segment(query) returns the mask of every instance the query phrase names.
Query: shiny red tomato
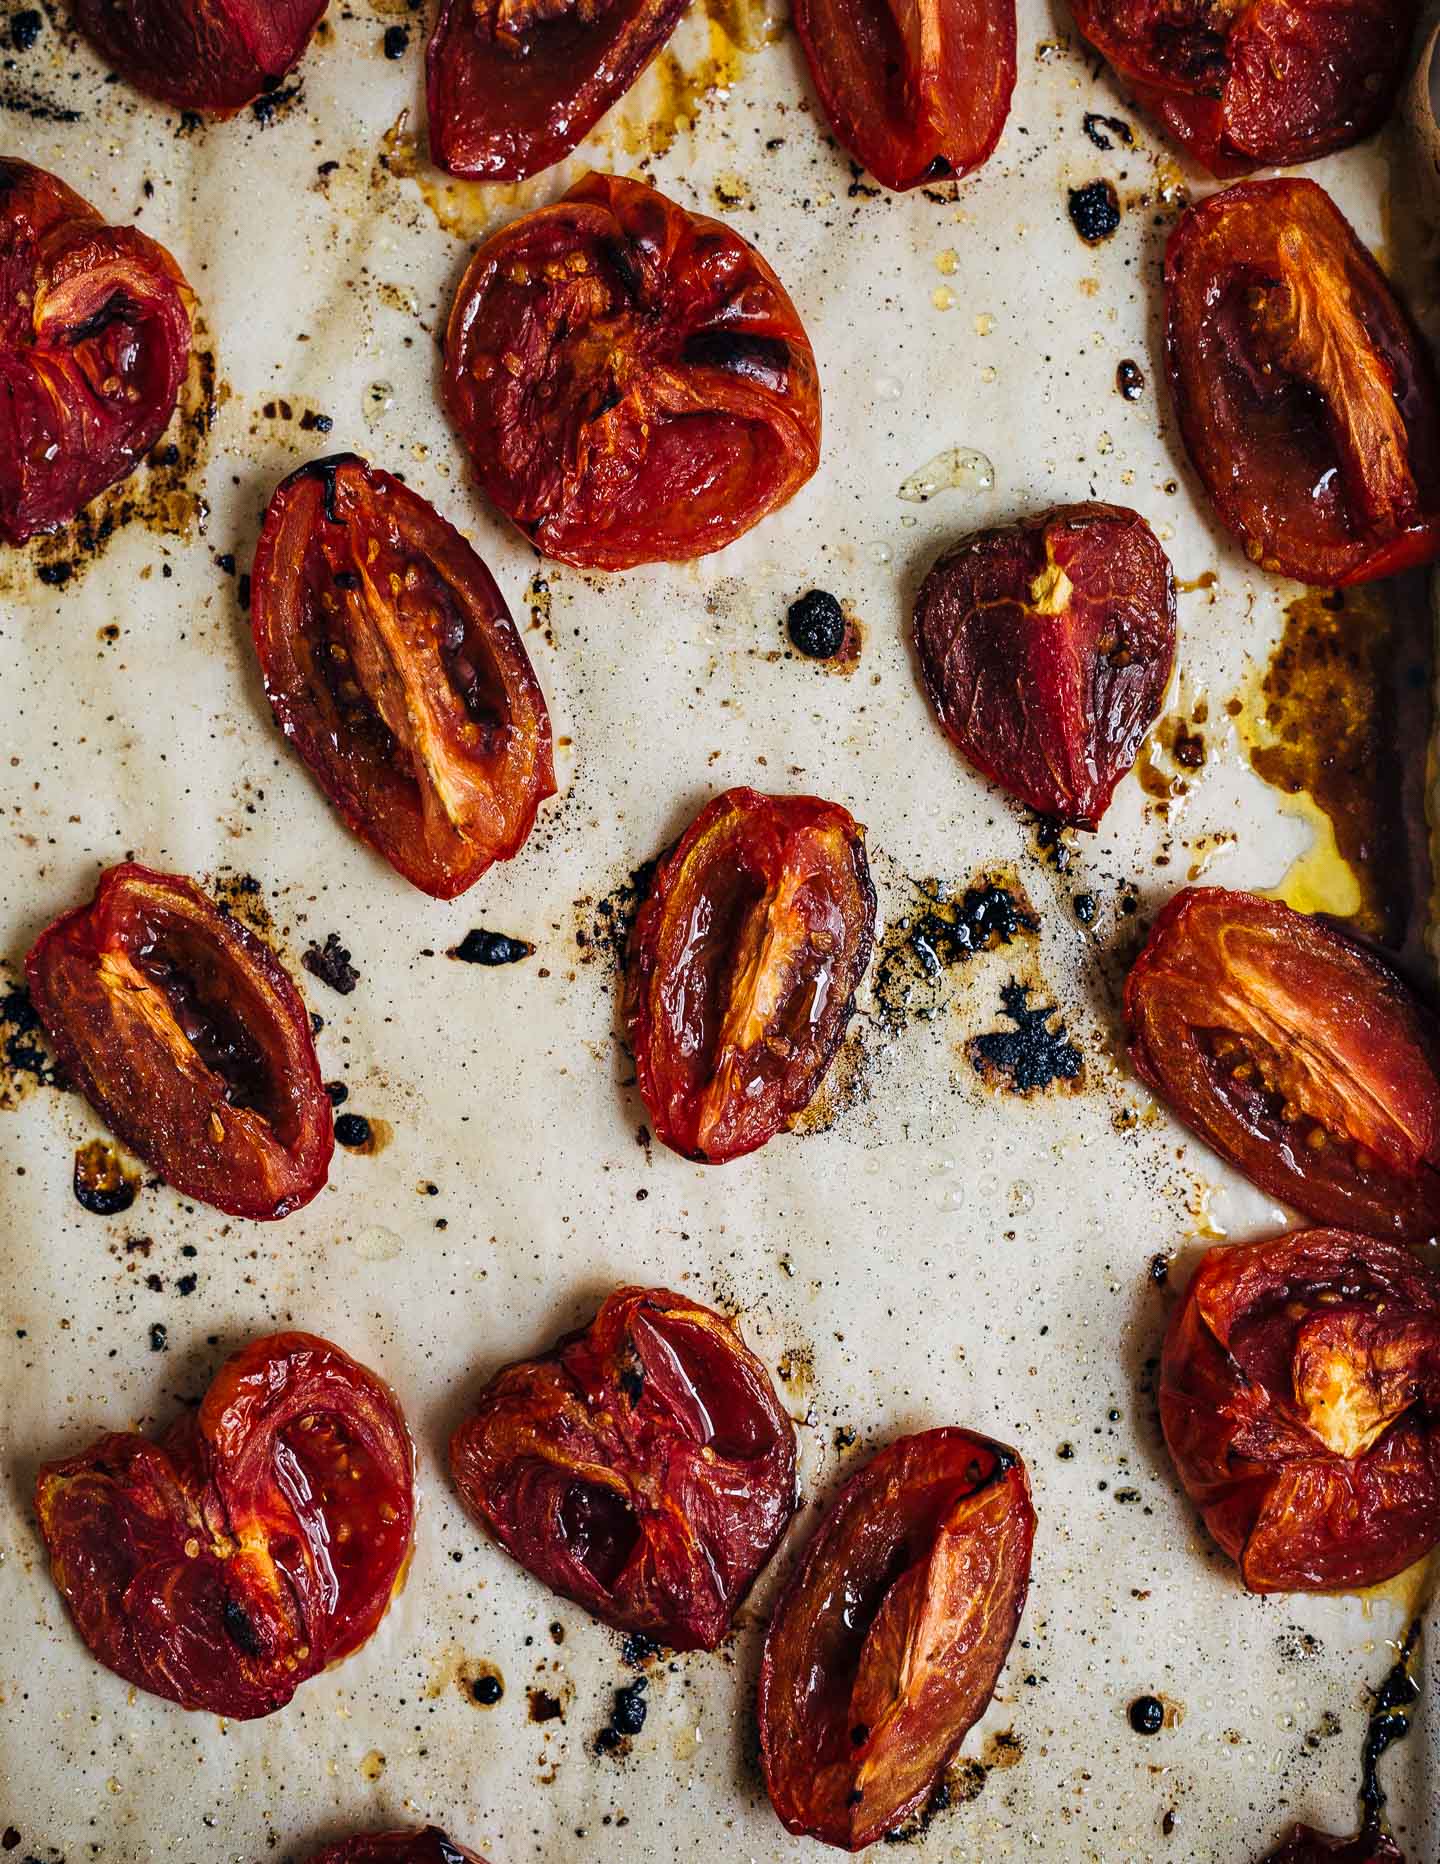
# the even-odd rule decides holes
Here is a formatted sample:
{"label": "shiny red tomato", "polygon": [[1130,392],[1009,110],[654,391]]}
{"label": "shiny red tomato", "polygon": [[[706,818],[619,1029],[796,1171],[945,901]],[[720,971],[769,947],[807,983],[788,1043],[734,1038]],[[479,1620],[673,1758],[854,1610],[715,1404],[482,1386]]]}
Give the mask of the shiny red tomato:
{"label": "shiny red tomato", "polygon": [[714,1648],[728,1632],[735,1609],[773,1552],[795,1506],[795,1435],[766,1370],[723,1316],[662,1289],[624,1288],[609,1296],[587,1328],[563,1337],[547,1355],[507,1367],[492,1379],[450,1443],[451,1469],[464,1505],[513,1557],[544,1584],[621,1630],[642,1632],[678,1649]]}
{"label": "shiny red tomato", "polygon": [[61,528],[103,489],[128,475],[168,427],[187,368],[191,338],[191,292],[170,254],[132,227],[109,227],[90,206],[53,175],[18,160],[0,159],[0,540],[12,544]]}
{"label": "shiny red tomato", "polygon": [[128,81],[151,96],[181,109],[228,115],[277,85],[303,55],[328,0],[74,0],[75,20],[101,53]]}
{"label": "shiny red tomato", "polygon": [[1269,1855],[1266,1864],[1406,1864],[1400,1850],[1388,1835],[1373,1827],[1350,1839],[1323,1834],[1308,1826],[1296,1825],[1278,1849]]}
{"label": "shiny red tomato", "polygon": [[796,0],[793,19],[818,93],[838,139],[883,186],[899,191],[966,175],[983,164],[995,148],[1007,118],[1016,76],[1016,22],[1014,0],[934,0],[920,7],[903,0]]}
{"label": "shiny red tomato", "polygon": [[692,1160],[719,1164],[758,1148],[807,1108],[844,1037],[872,950],[876,904],[861,829],[840,806],[808,797],[767,796],[739,787],[714,798],[659,863],[630,937],[625,1014],[640,1088],[656,1138]]}
{"label": "shiny red tomato", "polygon": [[1309,583],[1336,586],[1387,576],[1440,555],[1440,388],[1419,333],[1328,194],[1308,180],[1239,183],[1187,210],[1169,239],[1165,260],[1166,366],[1186,448],[1221,518],[1261,568]]}
{"label": "shiny red tomato", "polygon": [[590,568],[621,569],[656,560],[686,560],[719,549],[787,502],[814,472],[819,460],[820,402],[816,361],[796,310],[771,268],[747,242],[721,222],[691,213],[646,184],[591,172],[556,203],[512,221],[477,251],[457,292],[446,335],[444,385],[447,404],[485,493],[549,556]]}
{"label": "shiny red tomato", "polygon": [[486,1864],[483,1859],[433,1826],[361,1835],[327,1846],[310,1859],[309,1864]]}
{"label": "shiny red tomato", "polygon": [[492,576],[470,544],[423,499],[395,478],[350,454],[305,465],[284,481],[272,497],[255,555],[251,622],[265,687],[276,718],[348,825],[419,889],[449,899],[468,889],[496,861],[513,857],[529,836],[540,802],[555,792],[550,719],[535,673]]}
{"label": "shiny red tomato", "polygon": [[488,180],[521,180],[559,161],[582,141],[598,120],[630,87],[668,39],[684,9],[685,0],[444,0],[427,52],[427,90],[430,150],[438,165],[453,174]]}
{"label": "shiny red tomato", "polygon": [[1440,1234],[1440,1032],[1433,1017],[1392,970],[1365,947],[1324,921],[1254,895],[1201,887],[1180,892],[1163,911],[1126,981],[1124,1002],[1132,1060],[1141,1078],[1185,1124],[1266,1192],[1322,1222],[1414,1239]]}
{"label": "shiny red tomato", "polygon": [[988,1706],[1020,1621],[1028,1586],[1035,1520],[1024,1466],[1012,1451],[961,1429],[939,1429],[900,1439],[873,1458],[844,1485],[792,1574],[774,1610],[763,1652],[758,1707],[763,1765],[772,1805],[787,1829],[854,1852],[892,1833],[926,1803],[969,1729]]}
{"label": "shiny red tomato", "polygon": [[1132,510],[1101,504],[1063,506],[1024,522],[972,534],[937,561],[924,582],[915,608],[914,635],[927,692],[945,731],[973,764],[1040,813],[1071,825],[1095,828],[1161,708],[1175,653],[1175,591],[1170,563],[1146,521]]}
{"label": "shiny red tomato", "polygon": [[1078,26],[1147,109],[1186,150],[1218,177],[1229,178],[1259,167],[1294,165],[1347,146],[1375,132],[1392,111],[1419,12],[1418,0],[1168,0],[1071,0]]}
{"label": "shiny red tomato", "polygon": [[278,1219],[311,1200],[325,1184],[333,1147],[333,1123],[304,1002],[268,945],[213,903],[192,881],[127,863],[105,871],[91,902],[62,916],[42,933],[26,960],[32,1000],[62,1070],[123,1142],[181,1193],[238,1217]]}
{"label": "shiny red tomato", "polygon": [[222,1365],[197,1411],[183,1415],[158,1442],[133,1433],[107,1434],[82,1454],[41,1467],[36,1488],[36,1511],[56,1582],[82,1638],[96,1659],[137,1687],[182,1705],[241,1720],[267,1715],[287,1704],[300,1684],[364,1645],[382,1618],[409,1562],[414,1511],[412,1448],[403,1419],[389,1387],[335,1346],[310,1334],[281,1333],[254,1341]]}

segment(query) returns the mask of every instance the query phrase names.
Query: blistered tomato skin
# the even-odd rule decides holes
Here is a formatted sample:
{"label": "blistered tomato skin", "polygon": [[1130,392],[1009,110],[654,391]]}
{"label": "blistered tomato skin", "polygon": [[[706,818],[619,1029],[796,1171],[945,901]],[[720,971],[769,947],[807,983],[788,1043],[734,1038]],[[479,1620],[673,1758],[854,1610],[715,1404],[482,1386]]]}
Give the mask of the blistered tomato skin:
{"label": "blistered tomato skin", "polygon": [[1354,1589],[1380,1583],[1426,1555],[1440,1540],[1440,1296],[1435,1279],[1400,1245],[1339,1230],[1311,1230],[1253,1244],[1210,1249],[1171,1319],[1162,1355],[1159,1403],[1166,1441],[1185,1490],[1252,1592]]}
{"label": "blistered tomato skin", "polygon": [[1169,238],[1165,259],[1166,368],[1188,454],[1219,515],[1253,562],[1268,571],[1329,588],[1391,575],[1440,555],[1440,389],[1421,336],[1328,194],[1309,181],[1282,179],[1238,184],[1188,209]]}
{"label": "blistered tomato skin", "polygon": [[1267,1193],[1323,1223],[1416,1241],[1440,1234],[1440,1032],[1432,1015],[1380,958],[1324,921],[1251,894],[1201,887],[1182,891],[1165,907],[1127,979],[1124,996],[1130,1055],[1139,1076],[1187,1126]]}
{"label": "blistered tomato skin", "polygon": [[454,175],[491,181],[523,179],[561,160],[583,140],[603,113],[627,91],[670,36],[684,8],[684,0],[445,0],[427,51],[427,91],[430,149],[437,164]]}
{"label": "blistered tomato skin", "polygon": [[19,160],[0,159],[0,540],[13,545],[65,526],[102,490],[128,476],[169,425],[187,368],[191,341],[191,293],[169,253],[132,227],[112,227],[58,178]]}
{"label": "blistered tomato skin", "polygon": [[723,1316],[662,1289],[624,1288],[609,1296],[587,1328],[562,1338],[548,1354],[506,1367],[491,1380],[450,1444],[451,1471],[466,1508],[535,1578],[618,1629],[644,1633],[678,1649],[713,1648],[724,1638],[742,1598],[771,1555],[795,1507],[795,1435],[766,1370]]}
{"label": "blistered tomato skin", "polygon": [[189,881],[128,863],[106,870],[90,903],[63,916],[42,933],[26,960],[32,1000],[63,1073],[121,1140],[180,1193],[237,1217],[265,1220],[283,1217],[311,1200],[325,1184],[333,1148],[333,1123],[303,999],[269,947]]}
{"label": "blistered tomato skin", "polygon": [[229,116],[278,83],[301,58],[328,0],[73,0],[76,21],[98,50],[129,82],[152,97],[181,109]]}
{"label": "blistered tomato skin", "polygon": [[1076,21],[1084,35],[1112,65],[1138,101],[1190,155],[1225,180],[1258,168],[1293,166],[1350,145],[1379,129],[1395,104],[1419,10],[1414,0],[1258,0],[1242,7],[1199,0],[1072,0]]}
{"label": "blistered tomato skin", "polygon": [[546,555],[587,568],[618,570],[649,562],[691,559],[726,546],[792,497],[817,468],[820,442],[820,397],[815,358],[797,312],[773,271],[750,245],[723,223],[689,212],[643,183],[591,172],[557,202],[510,223],[477,251],[456,294],[445,341],[446,404],[486,494]]}
{"label": "blistered tomato skin", "polygon": [[430,1827],[366,1834],[338,1842],[313,1855],[308,1864],[486,1864],[474,1852],[454,1841],[436,1827]]}
{"label": "blistered tomato skin", "polygon": [[882,1451],[843,1486],[780,1596],[765,1640],[758,1703],[762,1758],[771,1803],[786,1829],[856,1852],[893,1832],[925,1804],[970,1728],[987,1707],[1019,1625],[1027,1591],[1035,1522],[1025,1469],[1016,1454],[986,1438],[950,1427],[903,1438]]}
{"label": "blistered tomato skin", "polygon": [[1016,24],[1014,0],[928,0],[918,7],[895,0],[796,0],[794,22],[820,99],[840,141],[884,187],[901,191],[961,177],[980,167],[994,150],[1008,115],[1016,74]]}
{"label": "blistered tomato skin", "polygon": [[1406,1864],[1402,1854],[1389,1835],[1373,1828],[1348,1838],[1323,1834],[1308,1826],[1296,1825],[1280,1847],[1268,1855],[1265,1864]]}
{"label": "blistered tomato skin", "polygon": [[1174,659],[1176,624],[1174,581],[1169,560],[1144,518],[1126,508],[1094,503],[1060,507],[1021,523],[971,534],[936,563],[922,587],[915,609],[914,637],[927,693],[944,730],[972,764],[1040,813],[1074,826],[1095,829],[1162,706]]}
{"label": "blistered tomato skin", "polygon": [[403,1418],[389,1387],[331,1343],[301,1332],[257,1339],[223,1364],[196,1412],[186,1413],[159,1442],[131,1433],[105,1435],[87,1452],[41,1467],[35,1508],[57,1586],[90,1653],[131,1684],[184,1706],[237,1719],[255,1719],[285,1706],[301,1683],[360,1648],[379,1624],[409,1560],[414,1514],[413,1454]]}
{"label": "blistered tomato skin", "polygon": [[277,720],[347,824],[419,889],[449,899],[470,888],[493,863],[515,855],[531,832],[539,804],[555,792],[551,726],[543,694],[505,603],[485,564],[460,534],[403,482],[349,454],[302,466],[273,495],[255,555],[251,625],[266,691]]}
{"label": "blistered tomato skin", "polygon": [[713,799],[659,864],[632,931],[628,956],[625,1015],[639,1086],[655,1137],[689,1159],[716,1165],[739,1157],[764,1144],[808,1107],[845,1034],[872,950],[876,904],[861,829],[842,807],[810,797],[770,796],[737,787]]}

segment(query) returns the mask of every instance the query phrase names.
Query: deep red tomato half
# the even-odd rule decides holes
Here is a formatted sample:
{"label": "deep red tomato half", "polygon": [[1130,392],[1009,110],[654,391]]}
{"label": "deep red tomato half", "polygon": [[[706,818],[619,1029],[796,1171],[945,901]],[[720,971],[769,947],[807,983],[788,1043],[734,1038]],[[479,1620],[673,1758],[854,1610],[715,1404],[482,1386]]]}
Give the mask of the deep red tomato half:
{"label": "deep red tomato half", "polygon": [[1237,5],[1228,0],[1071,0],[1078,26],[1141,102],[1187,152],[1222,179],[1258,168],[1299,164],[1352,144],[1379,129],[1394,105],[1419,11],[1417,0],[1256,0]]}
{"label": "deep red tomato half", "polygon": [[927,1801],[968,1731],[989,1703],[1019,1624],[1027,1592],[1035,1522],[1025,1468],[1014,1452],[971,1432],[947,1427],[904,1438],[884,1449],[845,1483],[780,1595],[764,1643],[758,1706],[762,1756],[771,1803],[786,1829],[855,1852],[891,1833]]}
{"label": "deep red tomato half", "polygon": [[655,1137],[689,1159],[719,1164],[760,1147],[807,1108],[844,1037],[872,950],[876,903],[861,827],[838,805],[803,796],[768,796],[740,787],[714,798],[659,863],[631,933],[628,957],[625,1015],[639,1086]]}
{"label": "deep red tomato half", "polygon": [[132,227],[109,227],[92,207],[51,174],[18,160],[0,158],[0,540],[12,544],[61,528],[106,487],[128,475],[168,427],[187,368],[191,339],[191,292],[170,253]]}
{"label": "deep red tomato half", "polygon": [[1221,518],[1261,568],[1313,584],[1337,586],[1390,575],[1440,555],[1440,389],[1422,339],[1372,259],[1327,194],[1312,182],[1297,179],[1242,183],[1189,208],[1170,237],[1165,259],[1166,367],[1188,453]]}
{"label": "deep red tomato half", "polygon": [[1169,560],[1146,521],[1132,510],[1098,503],[1060,507],[1019,524],[974,533],[936,562],[922,586],[915,609],[914,636],[927,693],[945,731],[976,767],[1045,816],[1093,830],[1161,708],[1175,655],[1175,584]]}
{"label": "deep red tomato half", "polygon": [[352,454],[306,464],[281,483],[271,500],[253,563],[252,628],[264,683],[275,717],[347,824],[413,884],[435,897],[452,898],[469,888],[495,861],[511,858],[528,838],[540,803],[555,792],[550,721],[543,694],[497,585],[470,544],[417,493]]}
{"label": "deep red tomato half", "polygon": [[1440,1031],[1430,1013],[1385,962],[1325,921],[1251,894],[1202,887],[1182,891],[1165,907],[1127,979],[1124,998],[1131,1058],[1141,1078],[1187,1126],[1264,1191],[1321,1222],[1417,1240],[1440,1234]]}
{"label": "deep red tomato half", "polygon": [[1378,1584],[1426,1555],[1440,1540],[1440,1288],[1402,1245],[1337,1230],[1310,1230],[1252,1244],[1215,1247],[1208,1251],[1171,1320],[1162,1354],[1159,1403],[1165,1438],[1185,1490],[1252,1592],[1352,1589]]}
{"label": "deep red tomato half", "polygon": [[119,1138],[178,1191],[236,1217],[278,1219],[310,1201],[325,1184],[334,1143],[333,1123],[304,1002],[270,947],[218,907],[191,881],[127,863],[105,871],[91,902],[62,916],[41,934],[26,961],[32,1000],[65,1078],[81,1092]]}
{"label": "deep red tomato half", "polygon": [[766,261],[739,235],[716,220],[691,213],[644,183],[591,172],[556,203],[512,221],[476,252],[457,292],[446,333],[444,384],[447,406],[486,495],[547,555],[585,567],[617,570],[659,560],[687,560],[724,547],[789,500],[814,472],[820,455],[820,394],[814,355],[795,307]]}
{"label": "deep red tomato half", "polygon": [[444,0],[427,52],[427,95],[431,157],[451,174],[488,180],[521,180],[557,162],[580,143],[605,111],[628,90],[669,37],[684,9],[685,0]]}
{"label": "deep red tomato half", "polygon": [[543,1583],[616,1628],[644,1633],[678,1649],[714,1648],[728,1632],[735,1610],[772,1553],[795,1507],[794,1431],[766,1370],[723,1316],[662,1289],[623,1288],[608,1297],[588,1327],[564,1337],[540,1358],[510,1365],[492,1379],[450,1443],[451,1470],[465,1506],[517,1561]]}
{"label": "deep red tomato half", "polygon": [[1369,1829],[1350,1839],[1323,1834],[1308,1826],[1296,1825],[1279,1848],[1267,1856],[1266,1864],[1406,1864],[1402,1854],[1392,1839],[1377,1829]]}
{"label": "deep red tomato half", "polygon": [[134,1433],[106,1434],[84,1453],[41,1467],[36,1488],[36,1511],[57,1586],[91,1654],[128,1682],[183,1706],[243,1720],[266,1715],[287,1704],[300,1684],[364,1645],[380,1621],[409,1563],[414,1511],[412,1447],[394,1396],[381,1380],[327,1341],[301,1332],[259,1338],[224,1363],[196,1412],[184,1414],[158,1442]]}
{"label": "deep red tomato half", "polygon": [[483,1859],[433,1826],[422,1828],[366,1834],[338,1842],[313,1855],[308,1864],[486,1864]]}
{"label": "deep red tomato half", "polygon": [[73,0],[75,20],[101,53],[130,83],[151,96],[180,109],[228,115],[277,85],[303,55],[328,0]]}
{"label": "deep red tomato half", "polygon": [[818,93],[838,139],[883,186],[899,191],[966,175],[983,164],[996,147],[1007,117],[1016,76],[1016,21],[1014,0],[882,0],[796,0],[793,19]]}

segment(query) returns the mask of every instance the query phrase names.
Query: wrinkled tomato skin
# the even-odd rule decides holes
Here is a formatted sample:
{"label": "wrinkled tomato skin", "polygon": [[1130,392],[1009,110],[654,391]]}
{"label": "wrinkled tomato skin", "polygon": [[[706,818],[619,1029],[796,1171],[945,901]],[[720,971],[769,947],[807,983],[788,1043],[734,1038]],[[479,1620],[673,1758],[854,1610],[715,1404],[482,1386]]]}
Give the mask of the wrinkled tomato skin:
{"label": "wrinkled tomato skin", "polygon": [[426,53],[430,153],[439,166],[456,176],[495,181],[522,180],[560,161],[584,139],[602,114],[628,90],[669,37],[684,9],[684,0],[533,0],[445,0]]}
{"label": "wrinkled tomato skin", "polygon": [[73,0],[76,21],[101,54],[137,89],[179,109],[229,116],[278,83],[302,57],[328,0]]}
{"label": "wrinkled tomato skin", "polygon": [[1187,451],[1222,521],[1261,569],[1333,588],[1395,574],[1440,555],[1440,391],[1423,339],[1328,194],[1306,179],[1243,182],[1188,209],[1169,238],[1165,259],[1166,369]]}
{"label": "wrinkled tomato skin", "polygon": [[780,1595],[764,1643],[758,1704],[762,1759],[771,1803],[787,1830],[854,1852],[893,1832],[926,1801],[990,1699],[1018,1628],[1027,1593],[1035,1520],[1025,1468],[1013,1451],[971,1432],[947,1427],[904,1438],[879,1453],[843,1486]]}
{"label": "wrinkled tomato skin", "polygon": [[1363,139],[1381,127],[1394,105],[1420,8],[1410,0],[1260,0],[1241,8],[1195,0],[1177,7],[1162,0],[1071,0],[1079,29],[1116,71],[1138,101],[1191,156],[1222,180],[1242,176],[1259,167],[1285,167],[1310,161]]}
{"label": "wrinkled tomato skin", "polygon": [[445,341],[444,389],[447,406],[484,492],[545,555],[586,568],[617,570],[648,562],[691,559],[724,547],[789,500],[817,469],[820,440],[820,392],[814,355],[796,310],[771,268],[747,242],[721,222],[689,212],[646,184],[591,172],[556,203],[511,222],[476,252],[456,294]]}
{"label": "wrinkled tomato skin", "polygon": [[773,1552],[795,1506],[794,1432],[764,1367],[723,1316],[662,1289],[623,1288],[609,1296],[588,1326],[561,1339],[547,1355],[510,1365],[492,1378],[449,1446],[452,1475],[468,1512],[534,1577],[615,1628],[645,1634],[677,1649],[715,1648],[726,1635],[738,1605]]}
{"label": "wrinkled tomato skin", "polygon": [[1440,1544],[1440,1298],[1434,1278],[1399,1244],[1337,1230],[1314,1230],[1209,1250],[1172,1318],[1162,1352],[1159,1406],[1166,1443],[1186,1491],[1251,1592],[1354,1590],[1381,1583]]}
{"label": "wrinkled tomato skin", "polygon": [[1440,1233],[1440,1033],[1431,1014],[1382,960],[1327,922],[1258,896],[1209,887],[1182,890],[1163,910],[1127,979],[1124,997],[1130,1056],[1140,1078],[1191,1130],[1267,1193],[1323,1223],[1419,1241]]}
{"label": "wrinkled tomato skin", "polygon": [[1270,1853],[1264,1864],[1406,1864],[1402,1854],[1392,1839],[1385,1833],[1372,1829],[1350,1838],[1327,1835],[1307,1826],[1296,1825],[1279,1848]]}
{"label": "wrinkled tomato skin", "polygon": [[91,1655],[131,1684],[188,1708],[249,1720],[283,1708],[302,1682],[361,1647],[379,1623],[408,1563],[414,1515],[413,1454],[403,1418],[387,1385],[332,1344],[302,1332],[259,1338],[224,1362],[197,1411],[182,1416],[158,1442],[130,1432],[107,1435],[82,1454],[41,1467],[35,1508],[56,1584]]}
{"label": "wrinkled tomato skin", "polygon": [[897,0],[796,0],[793,19],[817,91],[840,142],[883,186],[898,191],[965,176],[981,166],[994,151],[1008,115],[1016,74],[1016,22],[1014,0],[940,0],[932,9],[900,5]]}
{"label": "wrinkled tomato skin", "polygon": [[0,540],[13,545],[65,526],[101,491],[129,475],[170,423],[189,360],[193,298],[170,253],[132,227],[112,227],[58,178],[19,160],[0,159]]}
{"label": "wrinkled tomato skin", "polygon": [[120,1139],[179,1192],[234,1216],[260,1220],[281,1218],[311,1200],[325,1184],[333,1148],[333,1121],[303,1000],[269,946],[221,910],[191,881],[127,863],[105,871],[91,902],[62,916],[43,932],[26,960],[31,997],[62,1071]]}
{"label": "wrinkled tomato skin", "polygon": [[434,1826],[422,1828],[367,1834],[340,1841],[313,1855],[308,1864],[486,1864],[484,1860]]}
{"label": "wrinkled tomato skin", "polygon": [[764,1144],[808,1107],[844,1037],[873,946],[876,901],[860,826],[840,806],[808,797],[768,796],[740,787],[715,797],[659,863],[629,939],[625,1016],[639,1087],[655,1137],[690,1160],[717,1165],[742,1156]]}
{"label": "wrinkled tomato skin", "polygon": [[1169,561],[1146,521],[1129,509],[1100,504],[1063,506],[1021,523],[971,534],[937,562],[922,585],[914,616],[914,638],[928,697],[946,733],[971,763],[1035,810],[1068,825],[1095,829],[1162,706],[1174,659],[1176,622],[1174,579]]}
{"label": "wrinkled tomato skin", "polygon": [[473,885],[493,863],[516,855],[530,833],[541,801],[555,793],[551,724],[544,697],[497,585],[473,548],[424,499],[390,475],[349,454],[305,465],[279,485],[270,503],[256,552],[252,585],[252,631],[266,692],[277,721],[346,823],[411,883],[436,898],[453,898]]}

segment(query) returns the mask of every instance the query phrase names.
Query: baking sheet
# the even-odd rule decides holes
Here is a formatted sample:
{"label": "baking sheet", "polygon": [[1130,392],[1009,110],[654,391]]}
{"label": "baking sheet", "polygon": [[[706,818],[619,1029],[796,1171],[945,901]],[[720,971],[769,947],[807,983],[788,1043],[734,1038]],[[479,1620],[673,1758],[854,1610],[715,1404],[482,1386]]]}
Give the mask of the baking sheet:
{"label": "baking sheet", "polygon": [[[338,1153],[327,1192],[278,1227],[231,1222],[154,1187],[112,1221],[84,1213],[69,1190],[74,1148],[97,1129],[83,1104],[13,1068],[0,1086],[4,1517],[0,1525],[0,1815],[24,1859],[289,1858],[348,1830],[432,1819],[496,1863],[818,1856],[773,1820],[755,1764],[751,1697],[766,1606],[821,1502],[859,1457],[902,1431],[958,1421],[1012,1441],[1028,1460],[1041,1522],[1029,1609],[992,1708],[966,1742],[952,1807],[912,1844],[916,1859],[1253,1859],[1295,1818],[1350,1831],[1367,1705],[1415,1600],[1413,1582],[1368,1599],[1247,1598],[1181,1498],[1157,1433],[1150,1379],[1170,1301],[1205,1244],[1286,1224],[1155,1109],[1116,1060],[1118,985],[1146,918],[1195,875],[1348,912],[1367,898],[1322,809],[1255,774],[1273,651],[1305,636],[1296,587],[1257,577],[1199,503],[1158,378],[1158,257],[1191,176],[1095,70],[1061,8],[1020,0],[1020,84],[997,156],[952,198],[876,194],[826,137],[793,38],[749,0],[694,9],[658,66],[563,168],[515,189],[446,184],[424,166],[420,14],[359,0],[329,20],[273,119],[194,129],[105,79],[52,7],[35,50],[3,61],[8,147],[171,246],[197,291],[214,355],[213,389],[198,381],[179,462],[110,499],[84,535],[0,561],[0,948],[11,980],[36,931],[123,854],[203,877],[271,936],[287,962],[336,931],[361,978],[346,998],[301,972],[325,1068],[385,1140],[373,1157]],[[605,578],[540,563],[472,492],[437,402],[437,333],[474,238],[594,164],[649,175],[684,203],[729,217],[776,265],[815,340],[826,394],[822,472],[785,510],[715,559]],[[245,1338],[292,1323],[330,1335],[396,1386],[419,1445],[420,1535],[409,1583],[369,1646],[264,1722],[230,1725],[135,1694],[84,1653],[48,1580],[28,1503],[35,1465],[114,1427],[164,1425]],[[586,1317],[612,1284],[657,1280],[734,1309],[799,1420],[805,1507],[726,1649],[652,1669],[647,1725],[623,1761],[593,1752],[625,1670],[616,1639],[481,1543],[445,1484],[443,1443],[483,1377]],[[345,833],[268,719],[239,589],[272,484],[302,458],[350,446],[401,472],[475,540],[520,618],[554,717],[562,791],[521,856],[450,906],[426,901]],[[616,1029],[612,940],[631,877],[717,788],[740,782],[833,796],[867,824],[884,925],[880,968],[811,1130],[708,1172],[637,1140],[643,1117]],[[938,549],[972,526],[1089,495],[1135,505],[1156,527],[1181,577],[1179,670],[1159,735],[1097,834],[1056,847],[958,760],[927,715],[902,632],[915,586]],[[925,980],[900,924],[931,880],[951,894],[995,874],[1033,903],[1040,930]],[[1027,1099],[981,1082],[966,1051],[975,1035],[1006,1027],[1000,991],[1013,977],[1060,1017],[1085,1073]],[[1418,193],[1388,194],[1394,139],[1312,166],[1369,242],[1399,264]],[[839,594],[862,624],[863,654],[847,679],[787,653],[784,606],[812,584]],[[1394,1823],[1411,1861],[1437,1857],[1433,1720],[1384,1763]],[[994,487],[901,502],[902,480],[956,444],[994,461]],[[1066,191],[1108,176],[1124,211],[1113,241],[1091,251],[1070,228]],[[535,941],[528,962],[488,972],[443,955],[474,925]],[[1143,1741],[1124,1712],[1145,1691],[1166,1701],[1171,1726]],[[1135,147],[1087,139],[1087,111],[1132,125]],[[504,1677],[503,1700],[483,1709],[466,1684],[487,1665]],[[411,27],[407,59],[382,57],[385,26]],[[1147,378],[1136,402],[1116,392],[1122,359]],[[1198,770],[1173,756],[1181,729],[1205,748]],[[1371,866],[1397,882],[1404,860],[1372,848]],[[37,579],[40,562],[71,565],[63,588]],[[561,1705],[536,1723],[530,1691]]]}

